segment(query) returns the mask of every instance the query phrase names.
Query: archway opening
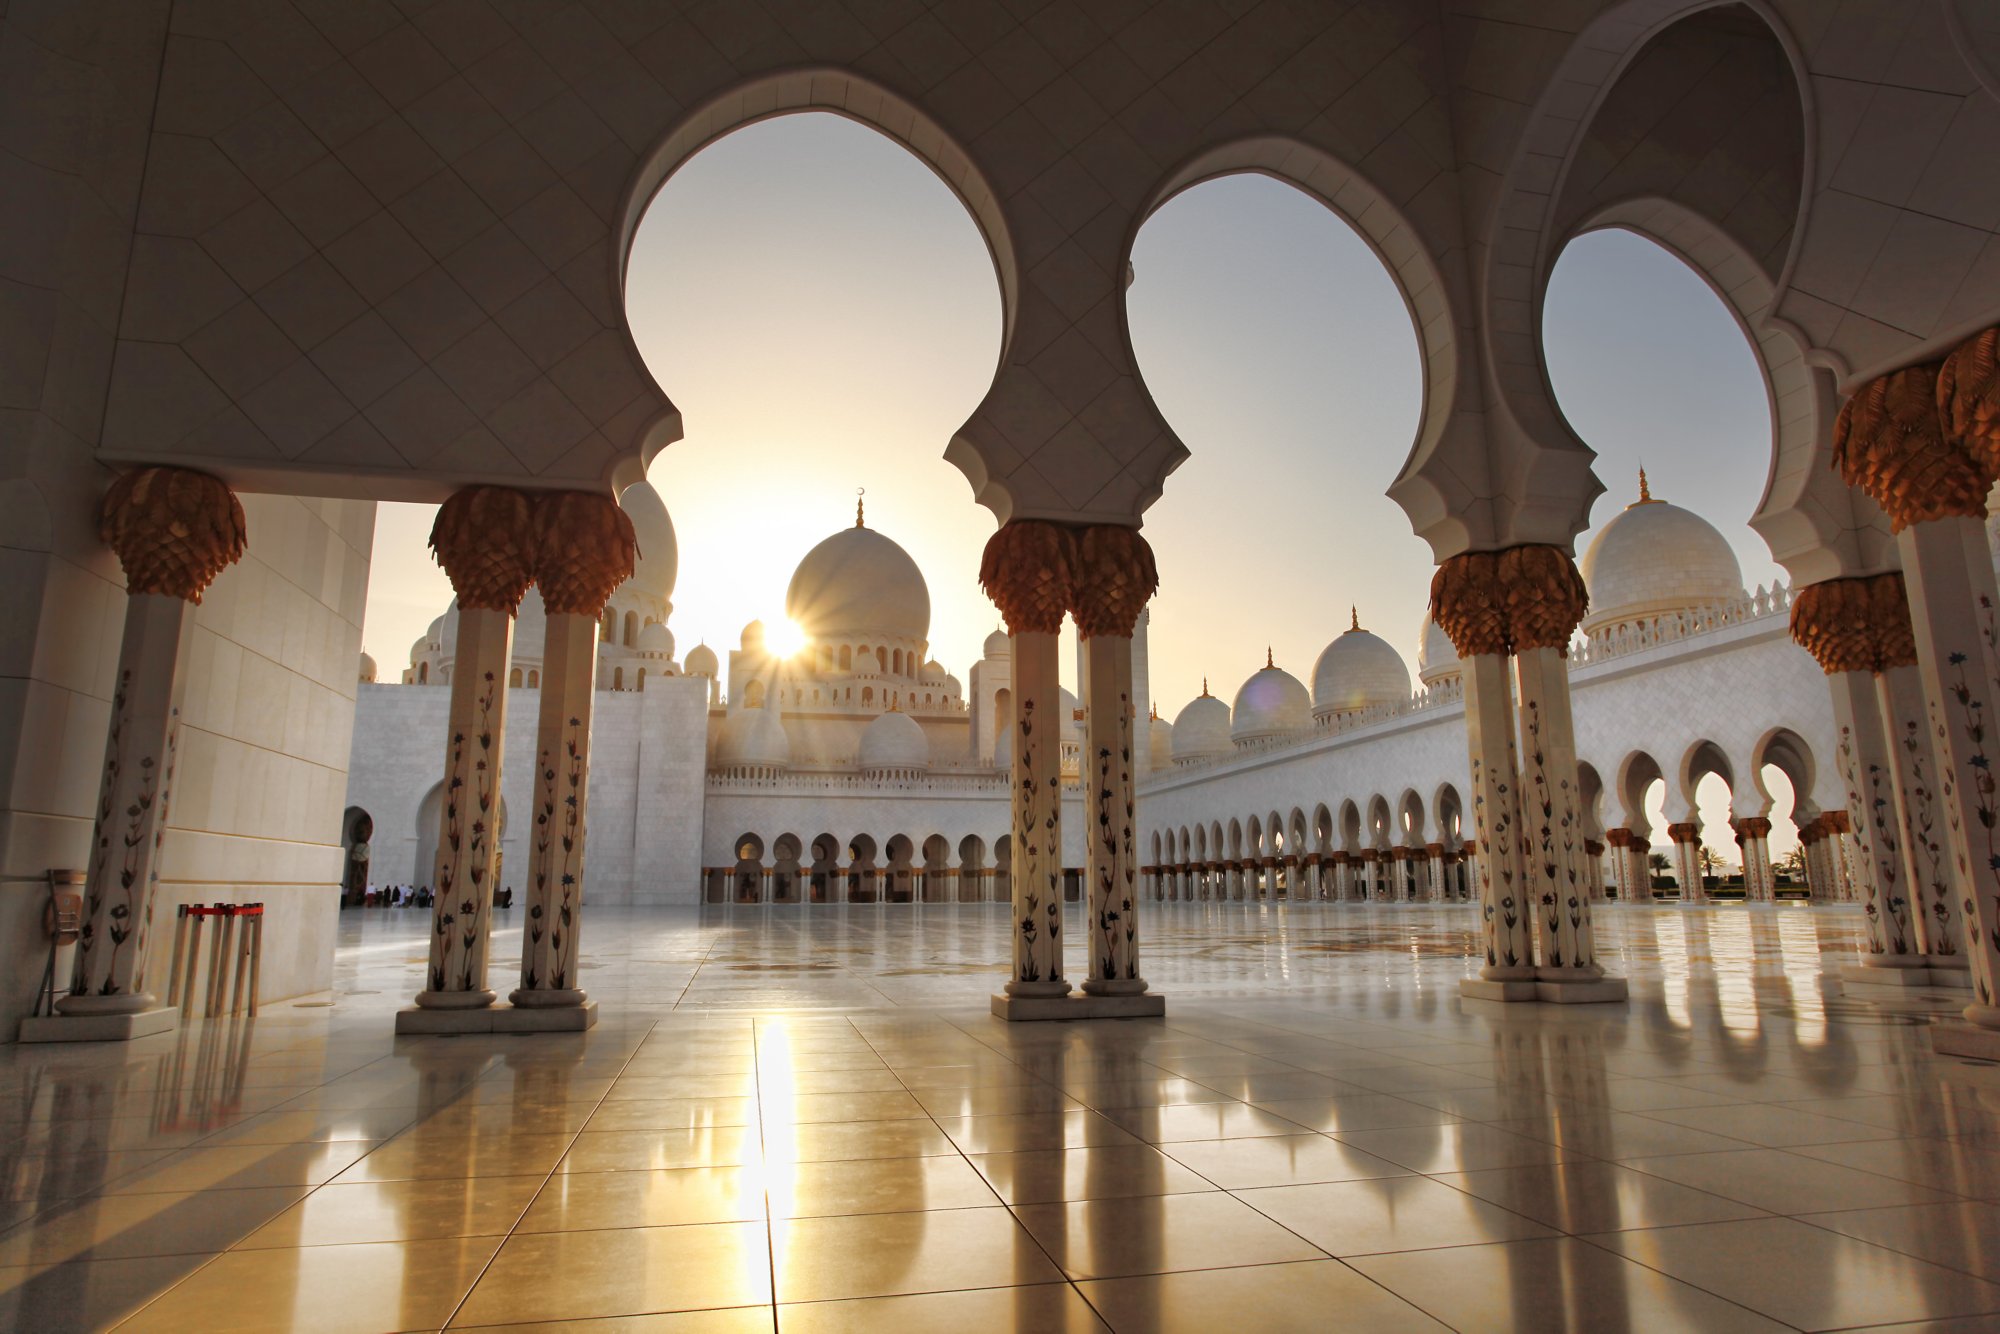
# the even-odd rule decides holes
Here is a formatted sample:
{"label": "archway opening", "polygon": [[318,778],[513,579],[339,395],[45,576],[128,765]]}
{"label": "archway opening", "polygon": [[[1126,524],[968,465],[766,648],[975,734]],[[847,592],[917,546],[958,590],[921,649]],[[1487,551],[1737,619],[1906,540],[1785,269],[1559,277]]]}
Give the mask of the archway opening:
{"label": "archway opening", "polygon": [[[1345,626],[1349,605],[1411,659],[1433,561],[1402,510],[1385,495],[1416,439],[1423,407],[1423,362],[1405,293],[1370,242],[1320,198],[1277,176],[1223,161],[1215,175],[1169,197],[1141,225],[1134,242],[1125,311],[1134,357],[1156,405],[1190,452],[1146,517],[1162,575],[1151,624],[1152,691],[1164,715],[1200,692],[1205,672],[1222,694],[1257,668],[1249,646],[1271,645],[1274,659],[1305,679],[1318,654]],[[1331,583],[1311,602],[1282,615],[1270,600],[1241,596],[1273,569],[1362,569],[1369,578]],[[1238,647],[1242,658],[1217,658],[1217,644]],[[1229,529],[1227,542],[1211,542],[1219,521]]]}

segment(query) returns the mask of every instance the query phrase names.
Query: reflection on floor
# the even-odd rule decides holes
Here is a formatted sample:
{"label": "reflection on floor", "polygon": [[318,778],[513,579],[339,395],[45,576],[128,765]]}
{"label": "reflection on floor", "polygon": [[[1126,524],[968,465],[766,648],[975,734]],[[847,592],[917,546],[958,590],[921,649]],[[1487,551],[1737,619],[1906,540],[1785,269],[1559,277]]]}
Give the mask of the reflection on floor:
{"label": "reflection on floor", "polygon": [[2000,1328],[2000,1070],[1931,1056],[1925,1026],[1963,1002],[1926,992],[1881,1005],[1843,996],[1830,971],[1855,957],[1860,920],[1852,908],[1607,908],[1599,916],[1602,955],[1633,982],[1630,1006],[1509,1008],[1457,999],[1477,924],[1470,908],[1156,906],[1147,915],[1145,973],[1170,999],[1166,1020],[1006,1027],[983,1013],[1007,949],[1004,908],[771,909],[592,913],[585,978],[605,1017],[588,1036],[394,1040],[388,1015],[418,987],[427,923],[419,912],[348,914],[333,1005],[291,1005],[122,1047],[0,1048],[0,1329],[411,1330],[632,1317],[563,1329],[676,1331],[1547,1329],[1831,1329],[1935,1320],[1951,1330]]}

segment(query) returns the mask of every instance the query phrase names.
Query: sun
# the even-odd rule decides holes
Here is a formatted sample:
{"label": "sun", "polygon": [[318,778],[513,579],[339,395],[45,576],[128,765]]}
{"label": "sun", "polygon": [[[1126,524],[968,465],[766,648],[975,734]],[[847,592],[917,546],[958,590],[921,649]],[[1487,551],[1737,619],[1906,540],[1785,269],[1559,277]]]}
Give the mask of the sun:
{"label": "sun", "polygon": [[785,617],[778,617],[767,622],[765,640],[766,650],[775,657],[789,658],[805,647],[807,638],[804,630],[793,621]]}

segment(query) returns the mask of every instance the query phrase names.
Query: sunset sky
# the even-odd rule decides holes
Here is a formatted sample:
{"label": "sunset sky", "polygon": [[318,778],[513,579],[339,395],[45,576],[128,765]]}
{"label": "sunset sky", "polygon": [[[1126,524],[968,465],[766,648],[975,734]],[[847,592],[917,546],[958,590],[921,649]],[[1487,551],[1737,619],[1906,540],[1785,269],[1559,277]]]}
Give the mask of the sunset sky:
{"label": "sunset sky", "polygon": [[[853,521],[856,488],[866,487],[869,523],[907,547],[931,584],[933,654],[961,676],[998,618],[975,581],[980,550],[995,524],[941,452],[991,384],[999,353],[1000,298],[989,254],[963,205],[926,166],[888,139],[842,118],[812,113],[755,124],[700,153],[670,181],[642,222],[629,271],[628,302],[635,338],[655,377],[683,412],[687,433],[650,470],[679,532],[680,572],[671,626],[683,654],[699,641],[730,648],[750,618],[777,619],[792,568],[813,543]],[[1144,521],[1162,573],[1151,628],[1151,690],[1169,718],[1208,680],[1225,699],[1273,651],[1276,662],[1308,682],[1316,654],[1346,626],[1349,607],[1414,662],[1432,559],[1385,491],[1410,449],[1421,404],[1414,330],[1386,270],[1353,231],[1316,201],[1269,178],[1240,176],[1205,184],[1167,203],[1139,232],[1127,313],[1140,369],[1162,412],[1191,453]],[[1770,414],[1748,345],[1719,300],[1675,258],[1629,233],[1604,232],[1575,241],[1557,264],[1544,318],[1549,362],[1559,401],[1609,489],[1591,516],[1601,524],[1633,498],[1642,461],[1657,495],[1703,514],[1734,542],[1749,587],[1783,577],[1747,522],[1763,489],[1770,456]],[[382,505],[364,643],[392,680],[451,590],[424,550],[430,508]]]}

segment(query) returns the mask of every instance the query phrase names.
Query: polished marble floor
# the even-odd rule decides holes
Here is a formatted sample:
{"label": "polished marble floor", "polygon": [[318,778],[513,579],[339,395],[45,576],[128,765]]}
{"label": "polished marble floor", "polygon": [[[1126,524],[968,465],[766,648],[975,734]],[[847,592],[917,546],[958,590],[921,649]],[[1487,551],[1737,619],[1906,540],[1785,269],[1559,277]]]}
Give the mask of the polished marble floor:
{"label": "polished marble floor", "polygon": [[0,1049],[0,1330],[383,1330],[502,1327],[582,1331],[1555,1330],[2000,1329],[2000,1069],[1931,1055],[1927,1025],[1962,1002],[1940,991],[1879,1002],[1844,993],[1833,973],[1857,957],[1854,909],[1610,907],[1598,915],[1604,959],[1633,982],[1630,1005],[1563,1008],[1461,1002],[1476,925],[1470,908],[1189,904],[1148,911],[1144,970],[1170,1001],[1166,1020],[1006,1026],[983,1012],[1004,965],[1007,914],[999,907],[594,911],[585,923],[586,981],[604,1016],[588,1036],[394,1039],[389,1016],[420,984],[425,915],[392,909],[345,915],[334,993],[122,1046]]}

